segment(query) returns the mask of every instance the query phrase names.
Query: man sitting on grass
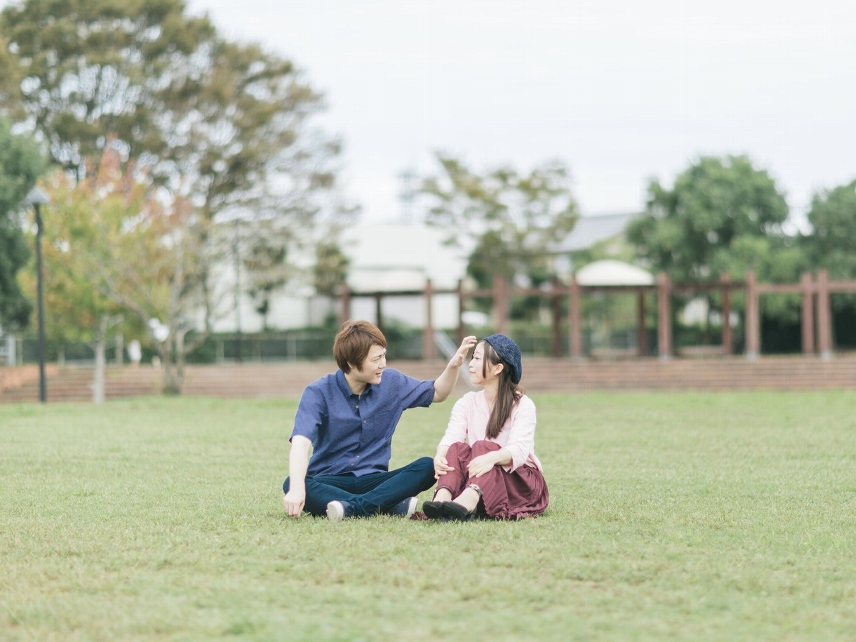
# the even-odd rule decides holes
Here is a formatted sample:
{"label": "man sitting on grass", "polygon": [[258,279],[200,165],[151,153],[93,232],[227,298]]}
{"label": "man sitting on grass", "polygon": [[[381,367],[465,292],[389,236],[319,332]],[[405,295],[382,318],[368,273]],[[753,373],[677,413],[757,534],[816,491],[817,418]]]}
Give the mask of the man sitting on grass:
{"label": "man sitting on grass", "polygon": [[431,457],[423,457],[398,470],[389,471],[392,437],[403,411],[408,408],[423,407],[447,399],[457,382],[458,370],[476,339],[472,336],[466,337],[442,374],[435,380],[418,381],[392,369],[386,369],[386,339],[378,327],[366,321],[346,321],[334,340],[333,351],[339,370],[316,381],[306,388],[300,400],[290,441],[289,474],[283,485],[283,502],[288,515],[298,518],[304,509],[313,516],[326,516],[331,520],[374,515],[378,513],[409,517],[415,512],[418,494],[434,485],[434,465]]}

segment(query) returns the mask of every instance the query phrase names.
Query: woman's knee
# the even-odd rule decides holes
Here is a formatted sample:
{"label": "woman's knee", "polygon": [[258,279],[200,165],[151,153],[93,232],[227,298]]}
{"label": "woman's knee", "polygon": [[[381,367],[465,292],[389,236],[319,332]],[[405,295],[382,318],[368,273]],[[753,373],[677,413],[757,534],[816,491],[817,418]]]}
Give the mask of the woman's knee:
{"label": "woman's knee", "polygon": [[470,456],[471,448],[466,442],[455,442],[449,446],[445,457],[450,461],[454,458],[456,459],[462,457],[466,459]]}
{"label": "woman's knee", "polygon": [[474,457],[501,449],[501,446],[496,442],[485,440],[476,441],[472,446],[472,451]]}

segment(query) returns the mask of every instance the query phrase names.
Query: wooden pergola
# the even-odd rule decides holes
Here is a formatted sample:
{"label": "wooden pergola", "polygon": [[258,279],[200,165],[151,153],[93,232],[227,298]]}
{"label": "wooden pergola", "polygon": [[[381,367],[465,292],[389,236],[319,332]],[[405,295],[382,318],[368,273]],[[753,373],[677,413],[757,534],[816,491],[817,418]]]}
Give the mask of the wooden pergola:
{"label": "wooden pergola", "polygon": [[774,294],[800,294],[802,298],[801,327],[802,353],[807,354],[819,353],[822,358],[829,358],[832,353],[832,332],[831,293],[856,293],[856,280],[842,280],[830,281],[827,270],[819,270],[815,277],[809,272],[803,273],[798,284],[761,284],[757,283],[754,273],[748,273],[746,279],[746,293],[747,297],[746,312],[747,321],[746,353],[749,358],[757,357],[760,352],[760,317],[759,300],[761,295]]}
{"label": "wooden pergola", "polygon": [[741,291],[746,294],[746,357],[755,358],[760,354],[760,296],[774,294],[800,294],[802,298],[801,326],[802,330],[802,352],[809,355],[817,352],[826,359],[832,354],[831,293],[856,293],[856,281],[830,281],[826,270],[819,270],[816,276],[804,272],[797,284],[758,283],[754,273],[748,272],[744,281],[733,281],[725,274],[716,282],[673,282],[665,272],[659,272],[654,285],[580,285],[573,275],[566,285],[555,279],[547,287],[527,288],[511,286],[505,278],[495,277],[492,288],[467,290],[460,281],[456,289],[436,289],[428,278],[422,290],[351,292],[345,284],[340,294],[342,320],[350,318],[350,299],[357,296],[374,298],[377,323],[383,329],[382,301],[385,297],[408,296],[422,296],[425,302],[425,320],[423,328],[423,359],[437,358],[432,317],[432,299],[436,294],[456,294],[458,298],[458,341],[462,340],[466,330],[462,318],[469,298],[491,298],[493,303],[492,313],[496,332],[507,334],[511,298],[517,296],[537,296],[549,298],[551,302],[552,354],[556,358],[564,356],[562,330],[561,298],[568,297],[568,338],[570,358],[578,360],[583,358],[581,303],[584,296],[600,292],[608,294],[631,293],[637,295],[637,355],[647,355],[646,295],[657,294],[657,330],[659,359],[670,359],[673,355],[671,298],[673,294],[695,295],[719,291],[722,301],[722,354],[733,354],[733,332],[729,320],[732,308],[732,292]]}
{"label": "wooden pergola", "polygon": [[[568,297],[568,340],[570,357],[576,360],[583,359],[583,327],[581,311],[583,296],[599,293],[611,294],[630,293],[637,296],[637,355],[641,357],[648,354],[648,345],[646,323],[646,295],[656,293],[657,299],[658,355],[662,358],[671,358],[672,352],[671,294],[697,294],[714,290],[721,291],[723,299],[723,318],[729,318],[731,310],[731,290],[744,288],[743,283],[733,282],[726,276],[718,282],[704,283],[672,283],[667,274],[659,273],[655,285],[581,285],[573,275],[566,286],[555,279],[549,289],[511,287],[503,278],[495,278],[492,289],[477,290],[461,293],[461,310],[465,305],[465,299],[469,297],[492,297],[494,302],[493,311],[497,333],[507,333],[509,303],[511,296],[546,296],[551,299],[552,321],[552,353],[555,358],[563,356],[561,329],[562,323],[560,301],[562,297]],[[726,323],[723,327],[723,351],[730,354],[733,350],[733,338],[730,325]],[[463,333],[462,324],[458,334]]]}

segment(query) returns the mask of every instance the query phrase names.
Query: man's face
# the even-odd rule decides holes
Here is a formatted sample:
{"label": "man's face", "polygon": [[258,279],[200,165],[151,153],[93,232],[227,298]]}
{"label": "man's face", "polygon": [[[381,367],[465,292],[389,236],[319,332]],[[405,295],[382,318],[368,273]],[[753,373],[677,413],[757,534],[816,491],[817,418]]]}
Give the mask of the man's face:
{"label": "man's face", "polygon": [[379,384],[381,381],[382,373],[386,366],[386,348],[379,345],[372,345],[365,360],[358,369],[352,366],[351,372],[349,374],[357,381],[368,384]]}

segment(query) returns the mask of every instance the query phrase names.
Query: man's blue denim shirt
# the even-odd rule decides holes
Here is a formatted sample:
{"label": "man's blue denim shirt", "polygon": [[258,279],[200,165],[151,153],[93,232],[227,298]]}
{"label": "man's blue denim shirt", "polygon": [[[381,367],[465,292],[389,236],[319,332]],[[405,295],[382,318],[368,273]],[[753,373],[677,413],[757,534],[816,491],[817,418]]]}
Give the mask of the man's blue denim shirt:
{"label": "man's blue denim shirt", "polygon": [[342,371],[327,375],[307,386],[301,398],[296,415],[292,437],[299,435],[309,439],[313,446],[313,453],[308,466],[307,476],[346,474],[361,475],[388,470],[391,453],[392,436],[404,409],[430,406],[435,392],[433,380],[420,381],[406,376],[396,370],[387,368],[383,372],[381,384],[367,386],[362,395],[353,394],[348,386]]}

